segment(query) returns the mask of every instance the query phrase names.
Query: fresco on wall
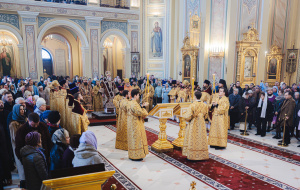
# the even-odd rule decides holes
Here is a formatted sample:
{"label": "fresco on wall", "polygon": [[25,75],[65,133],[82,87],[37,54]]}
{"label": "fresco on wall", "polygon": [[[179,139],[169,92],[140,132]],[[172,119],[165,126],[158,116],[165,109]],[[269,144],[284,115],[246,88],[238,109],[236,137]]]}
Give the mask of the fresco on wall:
{"label": "fresco on wall", "polygon": [[149,51],[150,49],[149,55],[149,59],[163,59],[163,33],[164,27],[163,29],[164,23],[164,18],[159,18],[155,17],[153,18],[149,18],[149,29],[150,39],[149,46],[150,44]]}
{"label": "fresco on wall", "polygon": [[14,75],[13,68],[14,59],[13,46],[0,46],[1,53],[0,54],[0,73],[5,76],[9,75],[12,76]]}

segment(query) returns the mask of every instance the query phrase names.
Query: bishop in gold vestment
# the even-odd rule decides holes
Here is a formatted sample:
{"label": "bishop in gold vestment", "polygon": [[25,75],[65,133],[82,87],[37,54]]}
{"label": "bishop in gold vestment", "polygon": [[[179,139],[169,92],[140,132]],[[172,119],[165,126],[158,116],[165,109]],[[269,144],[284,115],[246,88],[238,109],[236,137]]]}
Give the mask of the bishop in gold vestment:
{"label": "bishop in gold vestment", "polygon": [[[137,100],[139,96],[137,90],[133,90],[131,94],[133,97],[132,101],[129,103],[127,111],[128,115],[127,120],[127,127],[128,149],[128,154],[130,159],[135,160],[140,160],[144,158],[148,153],[149,155],[147,139],[144,124],[144,119],[148,114],[148,113],[145,108],[141,108],[141,106],[135,101]],[[137,93],[134,96],[133,92]],[[145,103],[142,105],[145,106]]]}
{"label": "bishop in gold vestment", "polygon": [[127,131],[127,118],[128,116],[127,111],[129,107],[128,106],[130,105],[129,98],[129,93],[127,93],[127,95],[120,101],[119,114],[118,125],[116,133],[116,141],[115,148],[117,149],[126,150],[127,152],[128,148]]}
{"label": "bishop in gold vestment", "polygon": [[228,119],[229,101],[227,97],[225,95],[225,91],[222,87],[219,91],[219,98],[213,98],[211,108],[214,109],[212,117],[212,120],[209,134],[208,143],[208,144],[217,149],[227,148],[228,125]]}
{"label": "bishop in gold vestment", "polygon": [[99,112],[97,111],[101,111],[103,108],[103,101],[102,94],[100,92],[100,81],[98,80],[97,79],[96,84],[93,88],[93,110]]}
{"label": "bishop in gold vestment", "polygon": [[208,114],[208,105],[207,105],[201,101],[200,100],[201,96],[201,92],[197,92],[195,93],[196,95],[197,101],[193,102],[189,107],[184,115],[184,117],[189,123],[186,129],[183,147],[182,154],[187,157],[188,160],[208,160],[209,158],[208,147],[207,135],[206,131],[205,118]]}

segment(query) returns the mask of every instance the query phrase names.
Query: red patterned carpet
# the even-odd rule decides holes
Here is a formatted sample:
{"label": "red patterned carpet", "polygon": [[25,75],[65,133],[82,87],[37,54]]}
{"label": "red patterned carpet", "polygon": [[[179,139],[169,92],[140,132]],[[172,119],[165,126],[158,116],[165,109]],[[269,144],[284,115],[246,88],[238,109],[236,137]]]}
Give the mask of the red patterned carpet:
{"label": "red patterned carpet", "polygon": [[[191,175],[196,178],[210,186],[214,188],[221,189],[227,188],[234,189],[287,189],[294,189],[286,184],[284,184],[273,179],[258,173],[245,168],[229,161],[224,160],[217,157],[216,155],[210,154],[210,158],[208,161],[204,161],[196,162],[188,161],[185,156],[182,155],[181,151],[175,150],[172,152],[159,154],[152,151],[151,152],[180,169],[185,167],[188,169],[183,169],[187,174]],[[147,140],[149,145],[153,144],[158,138],[157,133],[151,129],[146,127]],[[115,132],[115,126],[111,127],[107,126]],[[225,149],[220,151],[226,151]],[[253,146],[256,144],[252,144]],[[246,143],[245,141],[242,142]]]}

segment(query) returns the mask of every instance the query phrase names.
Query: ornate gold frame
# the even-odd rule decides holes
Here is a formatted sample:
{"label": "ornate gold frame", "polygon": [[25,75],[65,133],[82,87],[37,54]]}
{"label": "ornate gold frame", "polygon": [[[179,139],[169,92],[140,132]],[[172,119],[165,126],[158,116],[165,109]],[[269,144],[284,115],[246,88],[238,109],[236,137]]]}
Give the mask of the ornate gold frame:
{"label": "ornate gold frame", "polygon": [[[237,65],[237,78],[236,76],[237,81],[240,81],[242,87],[246,86],[244,85],[246,84],[255,83],[256,80],[258,59],[259,50],[262,43],[259,39],[259,35],[258,31],[254,28],[253,27],[248,30],[248,32],[243,34],[244,35],[242,41],[237,41],[236,44],[238,56]],[[252,70],[252,76],[248,78],[244,78],[245,60],[245,56],[249,56],[253,57]]]}
{"label": "ornate gold frame", "polygon": [[[270,85],[274,85],[276,81],[280,82],[281,74],[281,66],[283,58],[283,54],[282,53],[281,48],[280,48],[276,45],[272,45],[271,49],[270,47],[270,52],[271,53],[267,54],[268,67],[267,65],[267,78],[266,82],[270,83],[268,84]],[[274,79],[269,79],[269,75],[270,76],[268,71],[269,71],[270,64],[270,60],[273,60],[271,59],[276,59],[277,61],[277,65],[276,78]]]}
{"label": "ornate gold frame", "polygon": [[191,45],[194,46],[198,46],[200,42],[201,23],[201,18],[196,14],[192,16],[191,16],[190,20],[190,24],[189,26]]}
{"label": "ornate gold frame", "polygon": [[[197,71],[196,69],[197,61],[197,56],[199,51],[198,47],[191,45],[190,40],[191,39],[187,36],[186,36],[183,41],[184,44],[182,48],[181,47],[182,57],[182,81],[187,80],[190,82],[192,81],[192,78],[194,78],[196,82],[197,79],[196,78]],[[191,59],[190,76],[191,77],[184,77],[184,67],[185,59],[184,59],[186,55],[189,55]]]}

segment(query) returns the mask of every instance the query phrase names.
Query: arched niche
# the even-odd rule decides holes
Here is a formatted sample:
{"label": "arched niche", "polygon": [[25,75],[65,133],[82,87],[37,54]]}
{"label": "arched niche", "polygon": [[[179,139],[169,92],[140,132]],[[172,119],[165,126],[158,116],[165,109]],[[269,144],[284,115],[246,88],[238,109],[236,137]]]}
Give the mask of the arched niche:
{"label": "arched niche", "polygon": [[[2,75],[8,73],[12,77],[17,77],[24,76],[27,74],[23,71],[25,71],[24,60],[24,53],[23,40],[21,36],[17,30],[10,26],[6,25],[0,25],[0,39],[4,39],[9,43],[6,43],[0,44],[0,58],[1,56],[0,65],[0,76],[4,76]],[[6,73],[3,73],[3,65],[1,64],[5,64]],[[6,53],[3,52],[5,51]],[[8,57],[6,58],[3,57]]]}
{"label": "arched niche", "polygon": [[[113,58],[106,57],[109,53],[109,51],[113,51],[110,53],[115,54],[112,52],[118,52],[119,59],[121,55],[122,57],[122,66],[123,66],[122,70],[123,74],[123,78],[129,77],[131,74],[130,53],[130,45],[129,41],[128,36],[121,31],[119,30],[107,30],[102,36],[100,42],[101,53],[100,56],[101,60],[100,69],[101,73],[105,73],[104,68],[105,61],[109,62],[109,59],[115,59]],[[110,50],[104,46],[105,41],[109,41],[116,45],[120,47],[115,47],[117,50],[114,51]],[[117,70],[115,65],[115,67],[107,66],[107,68],[113,68],[114,70],[110,72],[112,72],[114,77],[118,76],[117,75]],[[113,62],[112,60],[111,63]]]}

